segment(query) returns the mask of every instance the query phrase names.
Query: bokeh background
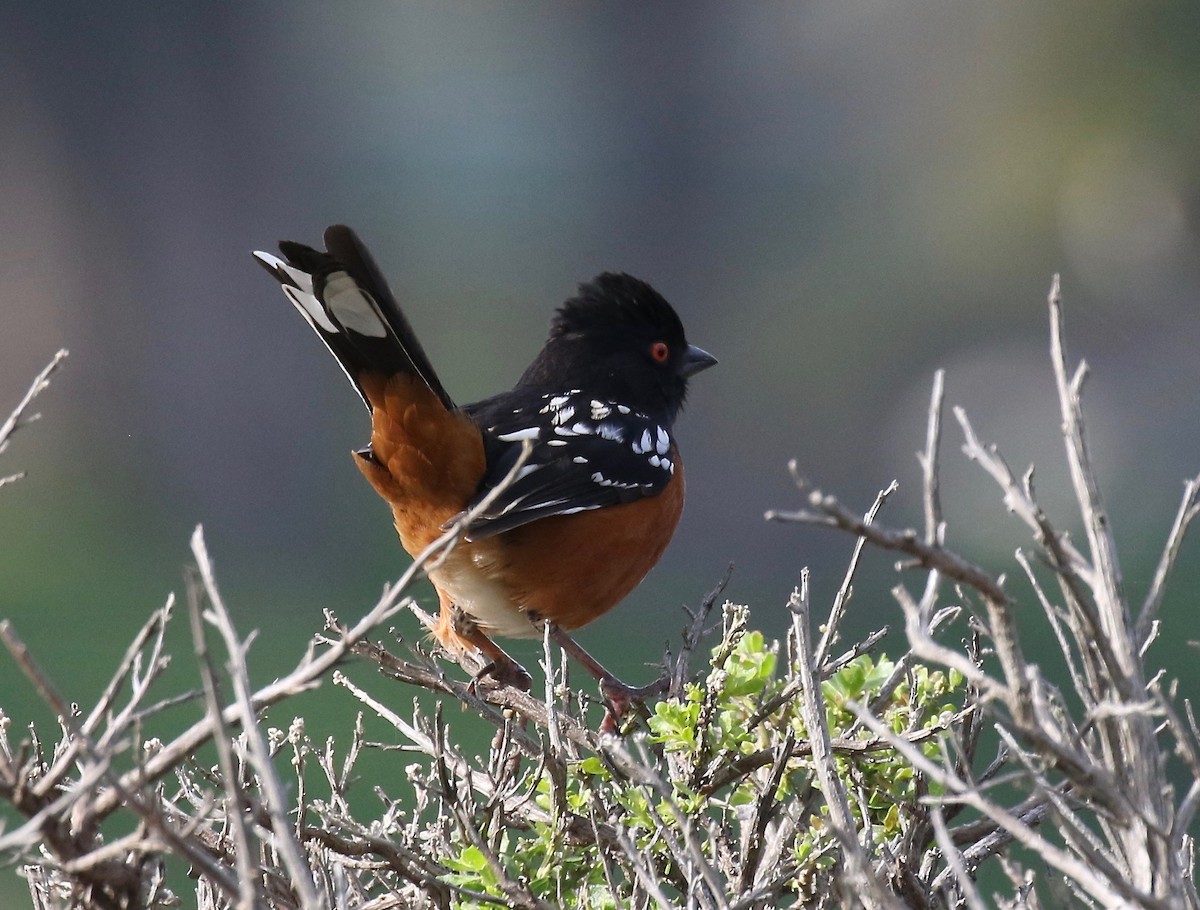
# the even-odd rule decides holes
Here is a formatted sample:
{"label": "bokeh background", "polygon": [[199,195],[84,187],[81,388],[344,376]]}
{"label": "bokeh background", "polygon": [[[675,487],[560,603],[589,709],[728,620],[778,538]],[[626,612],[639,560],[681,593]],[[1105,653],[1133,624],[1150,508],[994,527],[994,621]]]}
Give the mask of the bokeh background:
{"label": "bokeh background", "polygon": [[[807,564],[819,605],[837,588],[852,541],[816,530],[764,523],[763,509],[798,504],[786,462],[861,509],[894,477],[902,483],[884,518],[899,525],[919,520],[919,449],[932,371],[947,368],[947,404],[963,405],[1018,471],[1034,462],[1042,501],[1060,526],[1075,529],[1047,355],[1045,296],[1053,272],[1062,272],[1071,350],[1094,368],[1087,392],[1089,427],[1134,602],[1144,594],[1185,478],[1200,471],[1200,153],[1200,5],[1083,3],[323,3],[4,4],[0,21],[0,407],[5,415],[59,346],[72,354],[38,405],[44,420],[20,432],[0,461],[0,475],[25,469],[27,478],[0,491],[0,607],[70,698],[90,704],[138,624],[180,584],[192,528],[203,522],[225,595],[242,629],[263,632],[250,658],[262,682],[292,666],[327,606],[356,617],[406,565],[381,506],[347,454],[365,440],[366,416],[338,368],[248,253],[285,238],[316,242],[327,222],[352,223],[373,248],[453,395],[467,401],[510,384],[539,347],[551,309],[596,271],[619,268],[649,280],[677,305],[693,339],[722,360],[696,381],[678,432],[688,463],[689,502],[675,545],[645,585],[582,639],[630,679],[645,678],[684,615],[734,562],[730,598],[751,604],[756,625],[780,635],[786,597]],[[961,435],[947,420],[944,484],[950,543],[996,572],[1013,571],[1012,549],[1026,538],[987,479],[957,454]],[[1169,631],[1151,659],[1176,668],[1192,691],[1200,549],[1191,540],[1164,614]],[[870,553],[853,602],[852,631],[895,622],[890,558]],[[49,722],[6,655],[0,655],[0,701],[18,738],[27,719]],[[356,710],[344,692],[324,692],[308,711],[311,725],[345,732]],[[27,906],[21,883],[0,872],[0,906]],[[1037,611],[1020,577],[1011,578],[1018,601]],[[179,685],[193,681],[182,635]]]}

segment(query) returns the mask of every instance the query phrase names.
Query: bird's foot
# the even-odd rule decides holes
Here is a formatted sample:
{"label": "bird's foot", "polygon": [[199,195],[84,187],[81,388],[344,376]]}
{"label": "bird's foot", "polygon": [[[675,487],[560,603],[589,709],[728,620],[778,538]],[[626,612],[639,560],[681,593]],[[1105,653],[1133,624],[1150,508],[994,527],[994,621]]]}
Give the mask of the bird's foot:
{"label": "bird's foot", "polygon": [[473,618],[459,607],[453,606],[450,616],[450,630],[458,640],[473,648],[487,663],[472,678],[469,684],[469,690],[472,695],[478,695],[479,683],[489,681],[500,687],[509,686],[528,692],[532,687],[532,678],[526,670],[483,632]]}
{"label": "bird's foot", "polygon": [[644,704],[647,700],[661,696],[668,691],[669,681],[665,676],[645,686],[634,688],[610,675],[599,680],[600,691],[606,702],[606,713],[599,729],[599,733],[620,733],[620,723],[631,710]]}
{"label": "bird's foot", "polygon": [[474,695],[478,694],[478,687],[481,681],[489,681],[500,687],[509,686],[528,693],[532,688],[532,678],[522,665],[505,655],[503,659],[493,659],[474,675],[469,684],[469,691]]}
{"label": "bird's foot", "polygon": [[[641,706],[645,701],[663,695],[668,689],[669,681],[665,676],[644,687],[633,687],[624,683],[602,665],[568,634],[554,623],[546,622],[550,638],[591,675],[596,679],[606,704],[605,716],[599,728],[599,733],[618,733],[621,721],[634,707]],[[532,614],[530,620],[538,624],[544,620]]]}

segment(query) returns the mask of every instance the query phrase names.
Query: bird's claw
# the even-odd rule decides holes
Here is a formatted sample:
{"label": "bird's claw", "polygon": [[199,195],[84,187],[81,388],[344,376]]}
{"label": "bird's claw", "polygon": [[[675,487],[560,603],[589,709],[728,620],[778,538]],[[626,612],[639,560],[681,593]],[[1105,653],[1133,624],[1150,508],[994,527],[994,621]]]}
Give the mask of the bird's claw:
{"label": "bird's claw", "polygon": [[599,729],[600,733],[618,733],[621,721],[634,706],[642,706],[647,700],[666,694],[670,682],[665,676],[645,686],[632,687],[613,677],[607,677],[599,681],[599,687],[607,707],[604,718]]}
{"label": "bird's claw", "polygon": [[511,660],[507,662],[494,660],[486,665],[473,676],[468,685],[468,691],[473,695],[478,695],[480,681],[489,680],[499,687],[512,687],[524,692],[529,692],[532,688],[532,677],[521,665]]}

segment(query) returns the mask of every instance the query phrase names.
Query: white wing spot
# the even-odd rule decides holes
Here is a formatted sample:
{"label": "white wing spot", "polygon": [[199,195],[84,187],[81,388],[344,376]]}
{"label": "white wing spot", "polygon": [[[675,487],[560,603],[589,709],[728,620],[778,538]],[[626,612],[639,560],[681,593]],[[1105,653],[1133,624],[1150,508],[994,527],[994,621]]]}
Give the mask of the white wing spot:
{"label": "white wing spot", "polygon": [[652,439],[649,429],[644,430],[639,440],[631,443],[631,447],[636,454],[644,454],[650,450],[652,446]]}
{"label": "white wing spot", "polygon": [[662,426],[656,426],[656,450],[659,455],[665,455],[669,452],[670,444],[670,440],[668,434]]}
{"label": "white wing spot", "polygon": [[603,487],[615,487],[619,489],[637,489],[644,485],[637,483],[630,483],[613,480],[606,478],[601,472],[594,472],[591,476],[592,481]]}
{"label": "white wing spot", "polygon": [[540,433],[540,429],[536,426],[521,429],[496,436],[498,440],[505,442],[513,442],[527,440],[535,440],[539,438]]}
{"label": "white wing spot", "polygon": [[595,432],[601,437],[612,441],[621,442],[625,439],[620,426],[610,423],[600,423],[596,428]]}

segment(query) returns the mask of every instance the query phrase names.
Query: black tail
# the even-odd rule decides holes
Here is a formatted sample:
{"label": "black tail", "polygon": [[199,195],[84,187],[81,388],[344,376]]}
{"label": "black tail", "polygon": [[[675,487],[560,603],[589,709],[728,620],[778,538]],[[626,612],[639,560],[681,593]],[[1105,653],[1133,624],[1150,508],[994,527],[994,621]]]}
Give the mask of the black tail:
{"label": "black tail", "polygon": [[448,409],[455,407],[367,248],[351,229],[343,225],[331,225],[324,234],[326,253],[296,242],[284,241],[278,244],[285,259],[260,251],[253,255],[281,284],[284,292],[325,343],[366,401],[359,375],[368,372],[389,375],[404,373],[418,376]]}

